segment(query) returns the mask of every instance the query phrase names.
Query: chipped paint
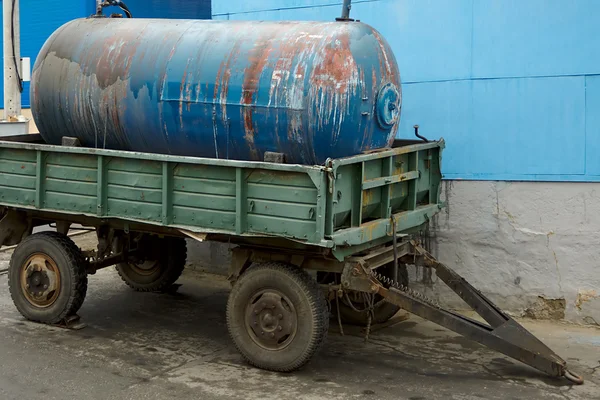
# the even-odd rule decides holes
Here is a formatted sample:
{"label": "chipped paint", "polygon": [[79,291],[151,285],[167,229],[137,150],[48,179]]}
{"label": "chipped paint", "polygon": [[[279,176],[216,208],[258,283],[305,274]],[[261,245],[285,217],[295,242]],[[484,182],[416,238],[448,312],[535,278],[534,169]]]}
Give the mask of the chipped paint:
{"label": "chipped paint", "polygon": [[400,91],[400,77],[393,53],[381,35],[368,25],[357,22],[290,22],[93,19],[79,19],[64,25],[47,41],[34,67],[32,83],[32,104],[34,118],[45,140],[57,144],[65,134],[79,138],[84,146],[207,157],[261,160],[265,151],[284,152],[289,163],[322,164],[328,158],[338,158],[390,146],[399,126],[381,127],[377,120],[378,92],[387,84],[394,84]]}

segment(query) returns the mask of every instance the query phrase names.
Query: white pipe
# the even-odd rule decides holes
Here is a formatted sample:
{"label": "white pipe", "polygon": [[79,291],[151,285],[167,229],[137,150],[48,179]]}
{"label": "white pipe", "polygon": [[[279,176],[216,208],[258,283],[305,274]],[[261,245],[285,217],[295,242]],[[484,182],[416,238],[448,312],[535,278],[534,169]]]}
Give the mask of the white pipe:
{"label": "white pipe", "polygon": [[[4,41],[3,45],[4,67],[4,119],[11,117],[21,115],[21,94],[19,88],[19,71],[15,69],[15,64],[19,69],[20,61],[20,29],[19,0],[14,0],[14,21],[12,17],[13,11],[13,0],[3,0],[3,34]],[[14,38],[12,38],[11,27],[13,27],[14,34]],[[14,55],[13,52],[13,41],[14,39]]]}

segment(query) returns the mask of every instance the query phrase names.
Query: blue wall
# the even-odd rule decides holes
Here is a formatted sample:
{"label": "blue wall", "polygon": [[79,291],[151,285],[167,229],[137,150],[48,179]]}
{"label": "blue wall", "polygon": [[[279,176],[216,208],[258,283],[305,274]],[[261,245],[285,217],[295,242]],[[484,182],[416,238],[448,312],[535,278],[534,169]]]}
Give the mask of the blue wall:
{"label": "blue wall", "polygon": [[[59,27],[70,20],[88,16],[95,12],[96,0],[79,0],[67,2],[73,5],[65,7],[66,2],[62,2],[63,6],[57,7],[56,2],[36,0],[20,0],[21,20],[21,57],[30,57],[32,66],[39,51],[48,37]],[[211,0],[124,0],[134,17],[155,18],[190,18],[211,19]],[[22,107],[29,107],[30,103],[29,94],[29,83],[24,83],[24,90],[22,96]],[[119,8],[111,7],[105,13],[122,12]],[[3,92],[0,90],[0,108],[3,108]],[[0,40],[3,34],[0,30]]]}
{"label": "blue wall", "polygon": [[[414,124],[420,124],[422,134],[434,138],[443,136],[447,142],[444,163],[444,176],[454,179],[600,181],[600,21],[600,1],[592,0],[354,0],[351,16],[375,27],[386,37],[394,49],[403,78],[403,104],[400,137],[412,137]],[[213,1],[213,19],[332,20],[340,13],[342,0],[266,0],[260,1]]]}

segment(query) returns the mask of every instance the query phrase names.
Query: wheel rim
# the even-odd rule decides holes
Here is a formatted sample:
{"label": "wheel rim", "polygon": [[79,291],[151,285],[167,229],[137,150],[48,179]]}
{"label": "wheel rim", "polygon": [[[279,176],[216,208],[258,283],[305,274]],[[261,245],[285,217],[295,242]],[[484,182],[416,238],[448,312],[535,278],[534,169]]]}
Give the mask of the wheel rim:
{"label": "wheel rim", "polygon": [[148,260],[141,263],[128,263],[132,270],[138,274],[146,276],[151,275],[161,268],[160,262],[155,260]]}
{"label": "wheel rim", "polygon": [[20,283],[22,292],[29,303],[38,308],[46,308],[52,305],[57,299],[60,293],[60,284],[61,286],[60,272],[56,264],[52,258],[46,254],[40,253],[35,253],[28,258],[22,266],[20,276]]}
{"label": "wheel rim", "polygon": [[268,350],[280,350],[288,346],[293,340],[297,331],[297,314],[295,308],[290,300],[282,293],[275,289],[266,289],[258,292],[254,295],[246,308],[245,317],[247,331],[256,344]]}

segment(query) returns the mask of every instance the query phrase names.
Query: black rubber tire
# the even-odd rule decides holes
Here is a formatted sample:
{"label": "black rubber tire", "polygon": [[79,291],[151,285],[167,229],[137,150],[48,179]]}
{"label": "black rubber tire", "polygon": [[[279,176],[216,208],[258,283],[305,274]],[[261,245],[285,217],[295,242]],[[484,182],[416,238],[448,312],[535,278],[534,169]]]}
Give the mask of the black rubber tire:
{"label": "black rubber tire", "polygon": [[[346,304],[346,300],[340,298],[340,316],[343,323],[360,326],[367,326],[368,322],[368,311],[366,310],[359,312],[353,310],[350,306]],[[375,324],[384,323],[393,317],[401,308],[380,298],[378,299],[374,306],[374,317],[370,323]],[[400,264],[398,267],[398,282],[405,286],[408,286],[409,280],[406,265]],[[391,266],[387,266],[381,267],[381,273],[387,276],[390,276]],[[335,317],[337,312],[336,303],[332,301],[332,312]],[[362,307],[358,309],[362,310]]]}
{"label": "black rubber tire", "polygon": [[[19,312],[28,320],[51,324],[59,323],[67,317],[75,314],[80,308],[85,298],[87,290],[87,273],[83,256],[81,251],[73,241],[66,235],[56,232],[40,232],[27,237],[15,249],[11,258],[8,273],[9,288],[12,300]],[[46,308],[40,308],[30,303],[23,293],[20,283],[20,271],[29,257],[35,253],[42,253],[48,256],[55,262],[61,276],[60,292],[55,302]]]}
{"label": "black rubber tire", "polygon": [[136,291],[143,292],[147,292],[162,291],[174,284],[181,275],[185,267],[187,256],[187,247],[185,239],[181,238],[171,237],[160,238],[156,237],[152,237],[151,244],[160,248],[158,269],[149,275],[140,274],[128,263],[119,263],[115,267],[122,280],[130,287]]}
{"label": "black rubber tire", "polygon": [[[320,348],[323,344],[329,327],[329,311],[325,297],[317,282],[303,270],[287,264],[270,262],[252,265],[235,283],[229,296],[226,314],[229,333],[235,345],[244,358],[252,365],[265,370],[280,372],[289,372],[298,369],[307,363]],[[251,336],[246,327],[245,320],[245,310],[253,295],[265,288],[276,289],[288,297],[296,310],[297,320],[297,331],[292,341],[284,349],[276,350],[270,350],[258,345]]]}

